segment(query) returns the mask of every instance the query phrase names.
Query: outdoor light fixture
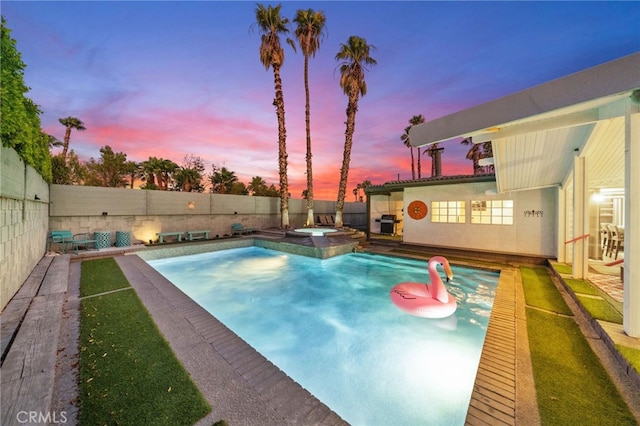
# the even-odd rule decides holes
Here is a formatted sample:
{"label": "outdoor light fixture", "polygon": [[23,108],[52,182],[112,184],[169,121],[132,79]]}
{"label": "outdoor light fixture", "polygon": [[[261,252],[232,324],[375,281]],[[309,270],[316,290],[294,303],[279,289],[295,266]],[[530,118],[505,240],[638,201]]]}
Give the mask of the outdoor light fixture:
{"label": "outdoor light fixture", "polygon": [[195,202],[191,201],[189,201],[187,207],[188,205],[188,209],[193,210],[195,209]]}

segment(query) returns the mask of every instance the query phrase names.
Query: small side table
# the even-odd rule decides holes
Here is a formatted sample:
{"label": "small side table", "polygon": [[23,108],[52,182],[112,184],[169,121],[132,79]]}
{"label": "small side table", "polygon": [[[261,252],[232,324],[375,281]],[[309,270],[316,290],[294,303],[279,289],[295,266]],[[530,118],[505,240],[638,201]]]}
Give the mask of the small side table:
{"label": "small side table", "polygon": [[109,248],[111,244],[111,232],[107,231],[102,231],[104,232],[94,232],[94,238],[96,241],[95,245],[96,249],[98,249]]}
{"label": "small side table", "polygon": [[115,246],[118,247],[126,247],[131,245],[131,237],[130,232],[124,231],[116,231],[116,239]]}

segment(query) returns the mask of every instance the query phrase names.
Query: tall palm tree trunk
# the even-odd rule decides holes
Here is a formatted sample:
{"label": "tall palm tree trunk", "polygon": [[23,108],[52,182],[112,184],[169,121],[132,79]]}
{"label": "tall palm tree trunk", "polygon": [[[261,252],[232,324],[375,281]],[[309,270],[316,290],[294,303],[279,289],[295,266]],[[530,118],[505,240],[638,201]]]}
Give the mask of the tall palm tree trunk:
{"label": "tall palm tree trunk", "polygon": [[67,156],[70,140],[71,130],[72,130],[70,126],[67,126],[65,130],[64,141],[63,146],[62,157],[63,157],[65,161],[65,166],[67,161]]}
{"label": "tall palm tree trunk", "polygon": [[284,101],[282,84],[279,65],[273,64],[275,91],[275,98],[274,102],[276,107],[278,125],[279,147],[279,167],[280,189],[280,195],[281,227],[285,229],[289,227],[288,204],[288,189],[287,166],[286,135]]}
{"label": "tall palm tree trunk", "polygon": [[414,180],[416,179],[415,166],[414,154],[413,150],[413,146],[410,146],[411,159],[411,163],[412,179]]}
{"label": "tall palm tree trunk", "polygon": [[336,208],[335,227],[343,227],[343,214],[350,160],[354,132],[355,130],[355,118],[357,110],[358,100],[357,89],[352,91],[357,93],[351,93],[346,113],[347,117],[345,135],[345,140],[342,165],[340,178],[338,195]]}
{"label": "tall palm tree trunk", "polygon": [[[312,226],[315,224],[314,211],[313,177],[312,170],[312,153],[310,127],[310,97],[308,77],[308,70],[309,56],[305,54],[304,63],[304,75],[305,97],[306,101],[305,110],[306,144],[306,156],[307,178],[307,207],[308,211],[306,223],[307,226]],[[311,34],[309,33],[308,37],[310,38]]]}

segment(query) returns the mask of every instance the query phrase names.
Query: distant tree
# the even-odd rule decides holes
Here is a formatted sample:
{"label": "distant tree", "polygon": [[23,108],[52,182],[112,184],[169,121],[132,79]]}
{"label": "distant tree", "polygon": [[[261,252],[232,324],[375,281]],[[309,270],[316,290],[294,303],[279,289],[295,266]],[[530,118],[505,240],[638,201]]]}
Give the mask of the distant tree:
{"label": "distant tree", "polygon": [[213,193],[228,194],[232,193],[234,185],[238,180],[238,179],[234,172],[229,170],[225,167],[219,168],[216,165],[212,165],[212,172],[209,176],[209,179],[212,185],[211,192]]}
{"label": "distant tree", "polygon": [[415,180],[416,178],[415,166],[415,162],[413,150],[413,146],[410,141],[409,132],[411,126],[407,126],[406,128],[405,126],[404,132],[401,136],[400,138],[403,142],[406,147],[410,148],[411,160],[411,167],[412,179]]}
{"label": "distant tree", "polygon": [[375,47],[367,44],[365,39],[357,36],[351,36],[346,44],[342,44],[340,49],[335,58],[340,62],[340,85],[348,98],[348,105],[346,111],[347,116],[343,157],[336,208],[335,222],[337,227],[343,227],[342,214],[344,207],[349,168],[350,158],[355,128],[355,119],[358,106],[359,97],[367,94],[367,86],[365,80],[366,65],[372,66],[377,64],[376,60],[370,56],[370,50]]}
{"label": "distant tree", "polygon": [[[278,128],[280,195],[281,227],[289,228],[288,203],[288,187],[286,137],[285,115],[284,100],[280,70],[284,62],[285,54],[280,42],[280,35],[289,32],[289,20],[280,15],[281,4],[274,7],[258,4],[256,10],[256,24],[261,34],[260,60],[267,70],[271,67],[274,75],[275,97],[273,103],[276,109]],[[288,43],[295,49],[293,42],[287,38]]]}
{"label": "distant tree", "polygon": [[[482,158],[493,158],[492,143],[493,142],[489,141],[481,144],[482,146]],[[488,164],[490,165],[483,166],[483,173],[495,173],[495,168],[494,164]]]}
{"label": "distant tree", "polygon": [[243,182],[237,181],[232,184],[231,189],[229,193],[231,194],[240,195],[249,195],[249,191],[246,186]]}
{"label": "distant tree", "polygon": [[308,75],[309,61],[310,56],[315,57],[316,52],[319,50],[325,27],[326,18],[323,12],[319,11],[317,12],[312,9],[298,9],[294,21],[298,24],[295,32],[300,48],[304,56],[305,111],[306,147],[307,183],[307,190],[305,198],[307,201],[307,207],[308,211],[306,225],[311,226],[315,225],[314,212],[313,182],[312,165],[312,153],[310,123],[310,99]]}
{"label": "distant tree", "polygon": [[360,191],[364,189],[365,187],[370,186],[371,186],[371,181],[367,180],[365,180],[361,183],[357,184],[356,188],[354,188],[353,192],[355,197],[355,201],[358,202],[362,202],[364,198],[360,195]]}
{"label": "distant tree", "polygon": [[441,155],[444,150],[444,147],[440,147],[436,142],[428,147],[425,153],[430,156],[432,160],[431,162],[432,166],[431,173],[431,177],[437,177],[442,175],[441,162]]}
{"label": "distant tree", "polygon": [[141,172],[142,176],[142,180],[146,183],[140,187],[143,189],[153,190],[158,189],[156,182],[156,174],[160,169],[160,160],[155,157],[149,157],[149,159],[140,163]]}
{"label": "distant tree", "polygon": [[129,180],[129,185],[131,189],[133,189],[136,178],[144,176],[141,170],[141,167],[139,163],[132,161],[128,161],[125,165],[125,170]]}
{"label": "distant tree", "polygon": [[204,190],[202,183],[203,172],[205,171],[204,160],[200,157],[192,155],[185,155],[182,165],[174,172],[173,176],[175,183],[175,189],[179,191],[188,192],[203,192]]}
{"label": "distant tree", "polygon": [[73,149],[68,154],[66,161],[62,154],[58,154],[51,157],[52,171],[52,183],[64,185],[79,185],[83,184],[87,173],[86,168],[79,160]]}
{"label": "distant tree", "polygon": [[280,192],[279,191],[275,186],[274,184],[271,184],[267,189],[263,195],[262,193],[262,196],[269,197],[278,197],[280,196]]}
{"label": "distant tree", "polygon": [[149,159],[141,163],[141,167],[145,176],[144,179],[147,182],[140,188],[145,189],[169,190],[169,186],[172,182],[172,175],[179,166],[171,160],[154,157],[149,157]]}
{"label": "distant tree", "polygon": [[78,131],[82,131],[87,130],[83,123],[79,118],[69,116],[65,118],[60,118],[59,121],[65,128],[65,134],[64,138],[62,156],[66,159],[70,141],[71,131],[74,129]]}
{"label": "distant tree", "polygon": [[110,146],[106,145],[100,149],[101,157],[97,160],[92,157],[86,164],[87,173],[84,185],[91,186],[122,188],[127,187],[127,181],[125,178],[128,174],[126,154],[122,152],[114,152]]}
{"label": "distant tree", "polygon": [[272,184],[268,186],[267,185],[263,178],[259,176],[254,176],[251,181],[247,187],[247,189],[251,195],[255,196],[278,197],[280,196],[278,189]]}
{"label": "distant tree", "polygon": [[48,144],[49,149],[56,147],[58,147],[63,146],[63,142],[59,141],[55,136],[49,134],[45,134],[46,138],[47,138]]}
{"label": "distant tree", "polygon": [[[409,126],[405,128],[405,132],[400,139],[404,138],[405,145],[412,147],[410,139],[409,134],[410,129],[414,126],[425,122],[423,115],[414,115],[409,121]],[[417,148],[417,176],[419,180],[421,177],[421,157],[420,147]],[[412,162],[413,162],[413,150],[411,150]],[[412,164],[412,173],[413,171],[413,163]],[[413,175],[414,180],[416,175]]]}
{"label": "distant tree", "polygon": [[461,144],[464,145],[472,145],[466,155],[466,159],[473,161],[473,171],[474,175],[486,173],[494,173],[494,166],[492,165],[480,166],[480,159],[493,157],[492,149],[492,145],[490,141],[478,144],[473,143],[472,137],[462,139]]}
{"label": "distant tree", "polygon": [[164,190],[168,190],[172,183],[172,177],[173,173],[177,170],[179,166],[171,160],[167,159],[160,159],[160,168],[159,173],[156,174],[156,180],[158,184],[159,189]]}
{"label": "distant tree", "polygon": [[462,140],[461,143],[463,145],[470,145],[471,147],[466,155],[466,159],[473,161],[473,174],[475,175],[481,173],[479,164],[480,154],[481,156],[480,148],[478,144],[474,144],[471,137]]}
{"label": "distant tree", "polygon": [[247,188],[249,191],[251,195],[258,196],[262,195],[267,189],[267,187],[266,183],[262,177],[258,176],[254,176],[249,184]]}
{"label": "distant tree", "polygon": [[13,148],[27,164],[31,165],[48,182],[52,182],[52,167],[47,135],[42,132],[40,119],[39,115],[41,112],[36,104],[26,96],[30,89],[24,82],[24,71],[26,67],[16,46],[16,41],[10,37],[11,31],[7,26],[4,17],[2,17],[0,35],[0,89],[0,138],[4,147]]}

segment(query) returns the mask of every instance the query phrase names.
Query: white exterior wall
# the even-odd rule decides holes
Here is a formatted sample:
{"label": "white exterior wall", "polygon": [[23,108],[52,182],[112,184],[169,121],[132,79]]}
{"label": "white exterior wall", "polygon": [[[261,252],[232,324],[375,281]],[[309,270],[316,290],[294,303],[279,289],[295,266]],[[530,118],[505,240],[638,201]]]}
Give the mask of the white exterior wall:
{"label": "white exterior wall", "polygon": [[[486,251],[556,257],[557,246],[556,209],[557,201],[556,188],[550,188],[489,195],[485,192],[495,190],[494,182],[440,185],[404,188],[404,207],[415,200],[423,201],[429,208],[429,214],[422,220],[414,220],[405,213],[402,219],[404,227],[403,239],[405,243],[430,245]],[[514,225],[471,224],[471,201],[500,200],[514,200]],[[431,223],[431,201],[466,201],[466,223]],[[542,211],[542,215],[525,215],[525,211]]]}

